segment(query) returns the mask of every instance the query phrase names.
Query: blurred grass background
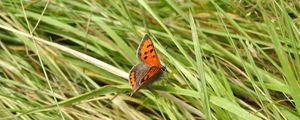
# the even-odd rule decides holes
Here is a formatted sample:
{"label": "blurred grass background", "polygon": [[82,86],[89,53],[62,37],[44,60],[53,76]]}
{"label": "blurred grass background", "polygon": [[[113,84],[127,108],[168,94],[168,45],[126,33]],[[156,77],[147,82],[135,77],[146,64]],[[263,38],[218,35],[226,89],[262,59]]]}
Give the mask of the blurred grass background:
{"label": "blurred grass background", "polygon": [[[62,0],[0,0],[0,119],[102,119],[108,120],[112,119],[121,120],[138,119],[170,119],[175,120],[220,119],[224,120],[239,119],[284,119],[293,120],[300,119],[300,88],[299,84],[300,76],[300,2],[296,0],[270,0],[264,1],[236,0],[232,1],[224,0],[219,1],[213,0],[135,0],[84,0],[80,1]],[[166,78],[145,89],[141,90],[133,97],[129,97],[127,93],[131,91],[128,79],[128,72],[134,64],[140,63],[135,54],[138,45],[144,33],[149,33],[154,40],[160,58],[170,73]]]}

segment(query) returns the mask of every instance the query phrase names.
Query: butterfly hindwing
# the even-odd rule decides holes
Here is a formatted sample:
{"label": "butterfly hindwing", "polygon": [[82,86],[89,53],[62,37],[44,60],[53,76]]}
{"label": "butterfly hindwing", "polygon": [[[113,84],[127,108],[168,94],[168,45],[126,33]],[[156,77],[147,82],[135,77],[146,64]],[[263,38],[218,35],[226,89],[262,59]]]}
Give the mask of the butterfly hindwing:
{"label": "butterfly hindwing", "polygon": [[152,40],[148,34],[145,34],[142,40],[142,41],[139,46],[137,51],[137,55],[140,60],[144,62],[150,66],[155,66],[159,67],[161,66],[160,61],[159,59],[153,43]]}
{"label": "butterfly hindwing", "polygon": [[132,88],[133,91],[136,87],[137,85],[137,84],[135,76],[135,71],[132,69],[129,74],[129,81]]}
{"label": "butterfly hindwing", "polygon": [[150,69],[149,65],[148,65],[145,63],[141,63],[136,65],[131,69],[131,71],[129,73],[129,78],[132,89],[132,94],[134,93],[140,88],[141,84],[140,84],[142,80],[143,80],[145,75],[147,74]]}

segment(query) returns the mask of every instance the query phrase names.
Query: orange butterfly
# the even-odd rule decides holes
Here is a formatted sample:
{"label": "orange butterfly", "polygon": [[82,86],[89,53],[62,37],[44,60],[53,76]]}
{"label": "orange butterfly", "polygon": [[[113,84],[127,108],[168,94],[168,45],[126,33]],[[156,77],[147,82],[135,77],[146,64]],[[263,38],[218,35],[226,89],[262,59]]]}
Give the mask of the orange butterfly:
{"label": "orange butterfly", "polygon": [[137,57],[143,62],[141,63],[136,65],[130,70],[129,75],[129,79],[132,89],[132,91],[130,95],[131,96],[139,90],[140,88],[152,83],[157,80],[161,79],[165,76],[166,72],[166,67],[161,65],[161,64],[156,51],[153,44],[152,40],[148,34],[145,34],[137,50]]}

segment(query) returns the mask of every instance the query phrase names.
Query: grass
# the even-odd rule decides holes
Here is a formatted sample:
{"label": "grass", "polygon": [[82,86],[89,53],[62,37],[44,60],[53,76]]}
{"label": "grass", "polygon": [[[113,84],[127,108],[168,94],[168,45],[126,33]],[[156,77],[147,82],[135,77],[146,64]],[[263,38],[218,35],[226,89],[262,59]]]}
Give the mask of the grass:
{"label": "grass", "polygon": [[[246,1],[217,1],[211,0],[203,1],[181,0],[176,1],[172,0],[128,0],[102,1],[90,0],[76,1],[62,0],[42,1],[38,0],[30,1],[19,1],[1,0],[0,5],[0,114],[0,119],[123,119],[187,119],[191,120],[202,119],[222,119],[226,120],[237,119],[300,119],[300,56],[300,28],[300,1]],[[132,66],[139,62],[135,55],[138,44],[145,33],[151,34],[162,63],[167,66],[169,73],[167,77],[140,91],[131,98],[128,94],[131,90],[128,80],[128,72]]]}

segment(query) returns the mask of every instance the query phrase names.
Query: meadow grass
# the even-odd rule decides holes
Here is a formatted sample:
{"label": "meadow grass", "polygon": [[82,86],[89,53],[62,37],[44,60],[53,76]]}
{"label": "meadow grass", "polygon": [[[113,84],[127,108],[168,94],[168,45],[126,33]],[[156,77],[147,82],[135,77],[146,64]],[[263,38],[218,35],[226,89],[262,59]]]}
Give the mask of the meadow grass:
{"label": "meadow grass", "polygon": [[[300,2],[296,0],[243,1],[207,0],[202,1],[186,0],[86,0],[79,1],[66,0],[0,0],[0,119],[108,119],[124,120],[165,119],[179,120],[216,119],[228,120],[235,119],[249,119],[253,120],[266,119],[284,119],[293,120],[300,119],[300,14]],[[131,90],[128,80],[128,72],[133,65],[140,63],[136,56],[136,49],[142,37],[147,33],[152,37],[162,64],[166,65],[169,73],[165,78],[138,92],[131,98],[128,94]]]}

